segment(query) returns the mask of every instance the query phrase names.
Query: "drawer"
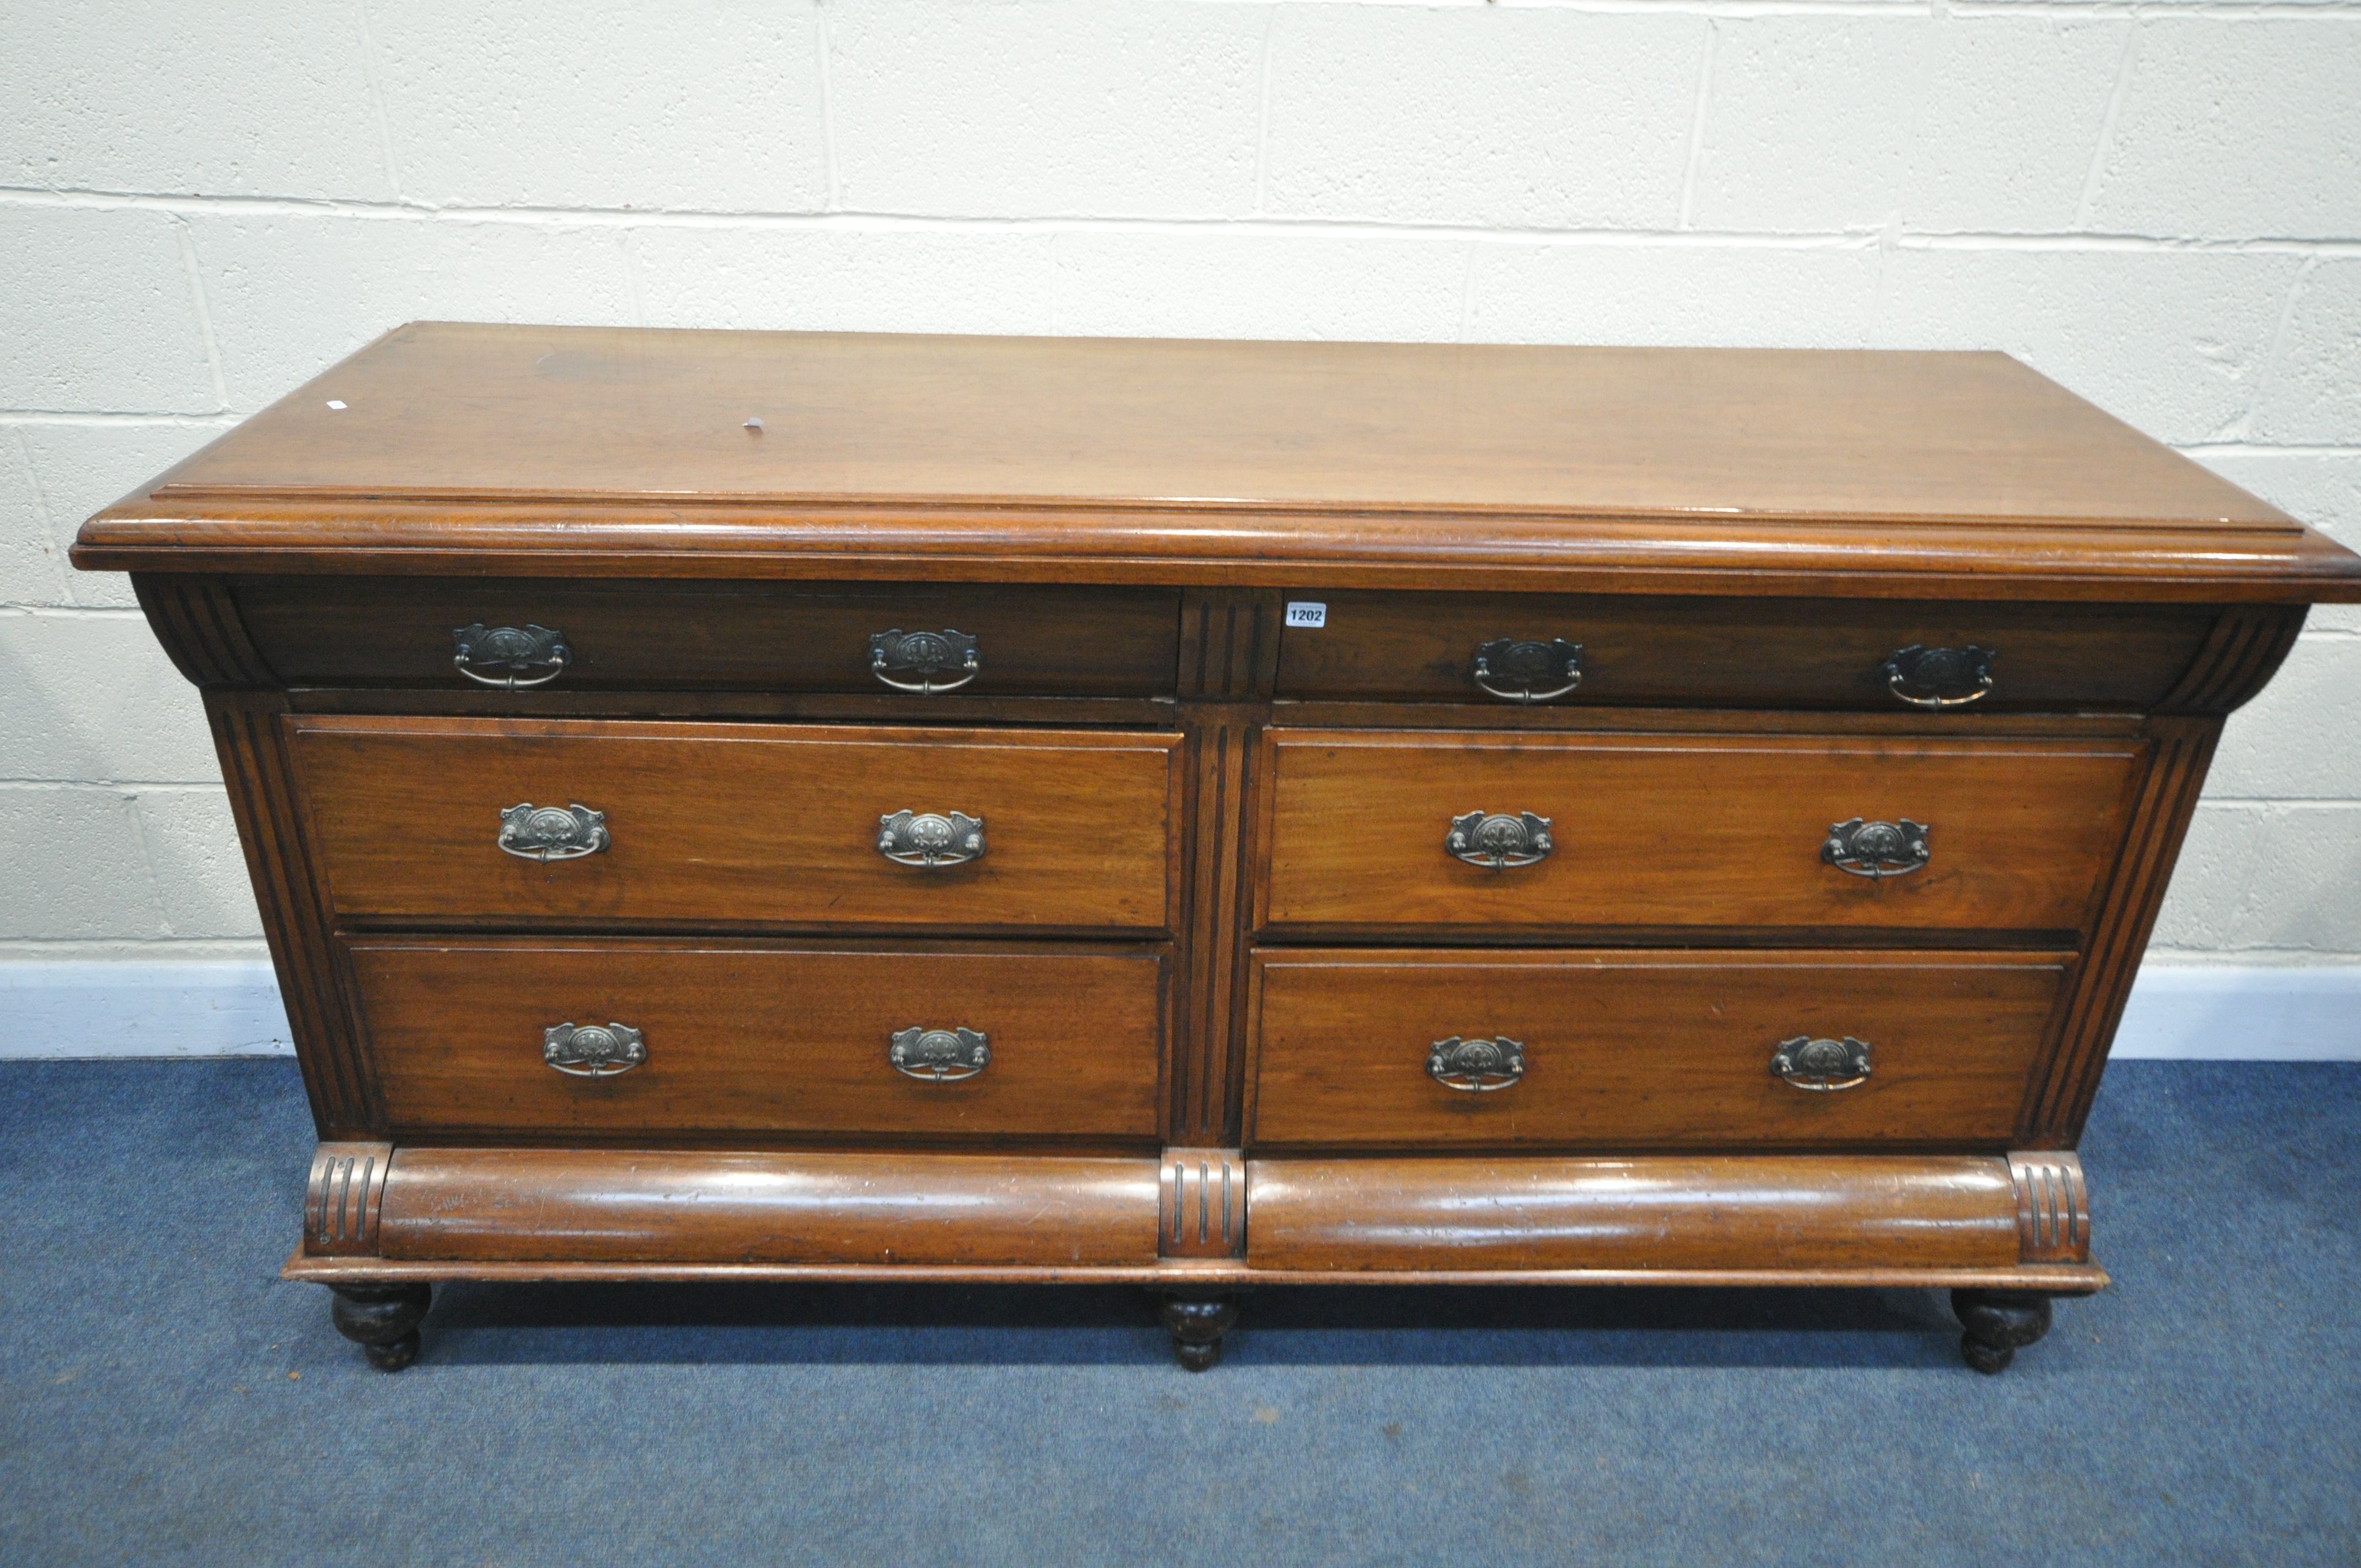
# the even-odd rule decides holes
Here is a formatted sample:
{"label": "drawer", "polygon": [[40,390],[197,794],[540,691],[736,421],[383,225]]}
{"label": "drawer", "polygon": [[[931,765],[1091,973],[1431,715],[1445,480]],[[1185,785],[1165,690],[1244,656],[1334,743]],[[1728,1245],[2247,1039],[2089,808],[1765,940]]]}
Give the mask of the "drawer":
{"label": "drawer", "polygon": [[[1627,927],[1880,931],[2074,931],[2118,850],[2145,742],[1995,738],[1988,741],[1819,737],[1661,736],[1273,730],[1261,926],[1494,931]],[[1472,816],[1510,818],[1471,836],[1522,828],[1526,815],[1546,823],[1547,855],[1529,864],[1467,863],[1451,851],[1455,825]],[[1832,829],[1858,820],[1842,853],[1831,859]],[[1869,856],[1883,826],[1897,861]],[[1927,859],[1916,861],[1905,825],[1922,829]]]}
{"label": "drawer", "polygon": [[[1556,951],[1469,953],[1261,951],[1254,956],[1251,1142],[1262,1147],[1611,1146],[1839,1147],[1886,1144],[2001,1148],[2008,1142],[2070,959],[2066,956]],[[1841,1084],[1854,1075],[1851,1040],[1864,1044],[1869,1074],[1848,1088],[1800,1088],[1774,1071],[1774,1058],[1787,1041],[1798,1078]]]}
{"label": "drawer", "polygon": [[[405,718],[373,716],[289,718],[311,842],[338,915],[364,919],[613,924],[635,922],[1160,930],[1175,922],[1180,737],[1166,734],[599,721]],[[903,864],[882,852],[882,818],[906,811],[980,826],[981,852],[961,863]],[[582,811],[570,842],[510,818],[519,806]],[[924,831],[895,840],[906,860]]]}
{"label": "drawer", "polygon": [[[719,1133],[970,1138],[1151,1139],[1155,1134],[1164,960],[1154,953],[829,951],[708,943],[362,940],[349,946],[368,1053],[392,1133],[511,1131],[582,1135]],[[920,1031],[905,1059],[919,1069],[941,1044],[945,1078],[917,1078],[894,1065],[895,1036]],[[566,1025],[608,1031],[609,1042],[549,1036]],[[959,1030],[979,1037],[988,1060],[972,1073]],[[599,1047],[631,1065],[590,1077]],[[553,1050],[576,1070],[551,1066]]]}
{"label": "drawer", "polygon": [[[1488,644],[1541,644],[1513,657],[1496,648],[1488,657],[1488,683],[1508,693],[1546,693],[1565,685],[1563,650],[1552,658],[1547,645],[1560,641],[1580,650],[1580,683],[1555,703],[1907,709],[1884,672],[1889,656],[1909,648],[1989,650],[1992,687],[1969,706],[1979,708],[2110,706],[2143,708],[2159,701],[2190,665],[2216,613],[2212,609],[1781,599],[1339,592],[1323,594],[1324,625],[1282,630],[1276,689],[1280,697],[1502,703],[1476,681],[1477,659]],[[1915,687],[1921,698],[1944,695],[1934,687]]]}
{"label": "drawer", "polygon": [[[896,692],[894,685],[954,686],[965,696],[1171,696],[1177,680],[1178,590],[1155,588],[946,584],[775,584],[719,582],[272,577],[240,580],[232,588],[247,630],[273,671],[291,685],[365,685],[478,689],[481,685],[455,668],[455,633],[472,626],[557,632],[567,653],[562,670],[521,644],[518,679],[558,690],[745,688],[788,692]],[[915,665],[873,669],[877,634],[948,631],[972,641],[974,670],[969,674],[964,641],[935,651],[948,662],[929,676]],[[480,672],[496,685],[511,672],[495,662]],[[906,692],[914,707],[925,704],[925,693]]]}

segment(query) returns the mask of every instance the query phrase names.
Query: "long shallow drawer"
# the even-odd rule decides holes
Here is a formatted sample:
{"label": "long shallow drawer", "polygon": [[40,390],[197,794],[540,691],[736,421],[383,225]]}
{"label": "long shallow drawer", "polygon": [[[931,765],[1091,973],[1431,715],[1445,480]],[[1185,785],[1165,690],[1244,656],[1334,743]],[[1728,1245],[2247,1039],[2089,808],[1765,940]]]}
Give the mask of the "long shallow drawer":
{"label": "long shallow drawer", "polygon": [[[906,692],[921,707],[928,687],[975,696],[1161,696],[1175,690],[1179,616],[1178,590],[1022,585],[910,584],[789,584],[488,579],[274,577],[242,580],[232,588],[247,632],[272,669],[289,684],[430,686],[469,689],[507,680],[560,689],[731,687],[817,692]],[[941,646],[915,645],[902,660],[890,641],[882,666],[874,639],[887,633],[956,633]],[[500,630],[552,632],[554,640],[494,641]],[[918,659],[928,651],[944,661],[929,674]],[[467,641],[472,676],[455,662]]]}
{"label": "long shallow drawer", "polygon": [[349,946],[369,1058],[394,1132],[507,1131],[589,1135],[688,1133],[1135,1139],[1154,1135],[1165,961],[1154,953],[836,951],[690,943],[362,940]]}
{"label": "long shallow drawer", "polygon": [[[1318,596],[1321,625],[1299,611],[1282,632],[1276,688],[1280,697],[1440,701],[1844,707],[1896,710],[1946,701],[1980,708],[2154,705],[2189,667],[2216,613],[2207,609],[1859,601],[1339,592]],[[1967,662],[1920,668],[1915,656],[1899,662],[1900,680],[1888,663],[1906,650],[1988,652],[1988,688]]]}
{"label": "long shallow drawer", "polygon": [[[303,717],[289,719],[313,845],[339,915],[366,918],[610,923],[658,920],[903,927],[1163,929],[1174,920],[1179,737],[1162,734],[587,721]],[[887,844],[888,818],[916,813]]]}
{"label": "long shallow drawer", "polygon": [[1996,738],[1988,741],[1813,737],[1701,737],[1277,730],[1268,735],[1274,773],[1266,828],[1269,866],[1259,915],[1264,928],[1681,928],[2072,930],[2079,927],[2119,845],[2144,742]]}
{"label": "long shallow drawer", "polygon": [[2001,1148],[2008,1141],[2070,958],[2053,954],[1970,955],[1535,951],[1474,954],[1328,950],[1255,954],[1250,1142],[1260,1147],[1836,1147],[1885,1144]]}

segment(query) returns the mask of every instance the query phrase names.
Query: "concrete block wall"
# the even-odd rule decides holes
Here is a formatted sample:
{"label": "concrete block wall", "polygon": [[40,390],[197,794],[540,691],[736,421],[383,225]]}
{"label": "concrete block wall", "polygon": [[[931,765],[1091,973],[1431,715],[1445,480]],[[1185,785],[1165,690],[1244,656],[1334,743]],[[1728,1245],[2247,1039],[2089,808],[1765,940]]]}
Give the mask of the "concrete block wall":
{"label": "concrete block wall", "polygon": [[[2361,532],[2361,0],[1589,0],[1529,5],[1004,0],[675,0],[671,3],[22,0],[0,18],[0,960],[258,958],[256,918],[197,706],[154,647],[120,579],[71,573],[61,554],[81,518],[390,326],[421,317],[782,328],[2002,348],[2348,543]],[[2182,963],[2361,965],[2361,612],[2318,613],[2274,687],[2234,721],[2157,939],[2157,957]]]}

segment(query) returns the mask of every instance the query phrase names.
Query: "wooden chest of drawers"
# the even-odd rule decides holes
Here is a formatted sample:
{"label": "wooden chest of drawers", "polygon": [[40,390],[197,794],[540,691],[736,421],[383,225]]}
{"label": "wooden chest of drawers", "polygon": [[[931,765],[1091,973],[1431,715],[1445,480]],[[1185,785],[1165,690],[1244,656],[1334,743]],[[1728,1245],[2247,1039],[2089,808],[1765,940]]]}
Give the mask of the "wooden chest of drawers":
{"label": "wooden chest of drawers", "polygon": [[1995,1371],[2048,1324],[2049,1298],[2102,1287],[2075,1143],[2224,717],[2264,685],[2315,601],[2361,599],[2361,561],[2001,356],[881,337],[415,325],[393,333],[84,526],[76,563],[131,573],[153,628],[210,711],[321,1136],[291,1276],[332,1286],[337,1326],[387,1368],[407,1364],[436,1279],[702,1277],[1135,1281],[1157,1294],[1184,1365],[1211,1365],[1242,1289],[1267,1281],[1817,1283],[1951,1287],[1971,1365]]}

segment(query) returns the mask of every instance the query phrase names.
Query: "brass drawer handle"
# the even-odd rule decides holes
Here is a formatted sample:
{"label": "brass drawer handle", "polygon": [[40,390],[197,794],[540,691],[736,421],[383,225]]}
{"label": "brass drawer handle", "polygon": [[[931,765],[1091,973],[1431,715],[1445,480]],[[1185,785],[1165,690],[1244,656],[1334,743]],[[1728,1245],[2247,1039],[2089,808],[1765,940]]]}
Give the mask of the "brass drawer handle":
{"label": "brass drawer handle", "polygon": [[1469,1039],[1454,1036],[1433,1043],[1427,1064],[1428,1074],[1446,1089],[1468,1092],[1488,1092],[1509,1088],[1521,1080],[1526,1069],[1522,1044],[1506,1036]]}
{"label": "brass drawer handle", "polygon": [[555,680],[570,664],[573,655],[562,631],[539,626],[488,628],[481,622],[453,630],[455,668],[466,677],[481,685],[510,689],[541,685]]}
{"label": "brass drawer handle", "polygon": [[929,1029],[916,1026],[893,1033],[888,1056],[894,1069],[907,1077],[932,1082],[960,1081],[981,1073],[993,1059],[986,1034],[966,1028]]}
{"label": "brass drawer handle", "polygon": [[544,862],[580,858],[603,851],[610,842],[604,814],[576,804],[564,807],[537,807],[529,802],[501,810],[497,844],[501,850],[517,857]]}
{"label": "brass drawer handle", "polygon": [[1992,691],[1994,683],[1991,666],[1997,654],[1992,650],[1973,645],[1961,649],[1912,645],[1891,653],[1880,668],[1889,690],[1901,701],[1916,707],[1938,709],[1964,706],[1982,699]]}
{"label": "brass drawer handle", "polygon": [[1927,840],[1928,827],[1905,817],[1894,823],[1854,818],[1830,826],[1820,854],[1824,862],[1848,873],[1873,880],[1905,874],[1920,869],[1929,862],[1931,851]]}
{"label": "brass drawer handle", "polygon": [[1501,639],[1482,643],[1477,648],[1471,678],[1481,690],[1504,700],[1521,703],[1547,702],[1572,693],[1581,685],[1583,647],[1556,638],[1546,641]]}
{"label": "brass drawer handle", "polygon": [[577,1025],[569,1022],[544,1029],[544,1061],[555,1070],[571,1076],[595,1079],[616,1076],[643,1064],[647,1058],[643,1031],[612,1021],[606,1025]]}
{"label": "brass drawer handle", "polygon": [[1554,848],[1550,819],[1527,812],[1516,816],[1490,815],[1477,810],[1453,819],[1445,843],[1446,852],[1464,861],[1498,871],[1532,865],[1548,857]]}
{"label": "brass drawer handle", "polygon": [[[975,637],[954,630],[904,632],[898,628],[871,636],[871,670],[877,679],[895,689],[928,695],[955,690],[972,682],[980,671],[980,656]],[[954,680],[939,680],[937,676],[950,669],[961,672]],[[896,679],[895,674],[915,674],[915,679]]]}
{"label": "brass drawer handle", "polygon": [[985,851],[984,822],[958,812],[917,814],[906,809],[881,817],[877,850],[886,859],[897,864],[936,870],[980,860]]}
{"label": "brass drawer handle", "polygon": [[1772,1071],[1795,1089],[1812,1091],[1833,1091],[1855,1088],[1872,1075],[1871,1045],[1849,1035],[1840,1040],[1805,1036],[1787,1039],[1779,1045],[1771,1059]]}

